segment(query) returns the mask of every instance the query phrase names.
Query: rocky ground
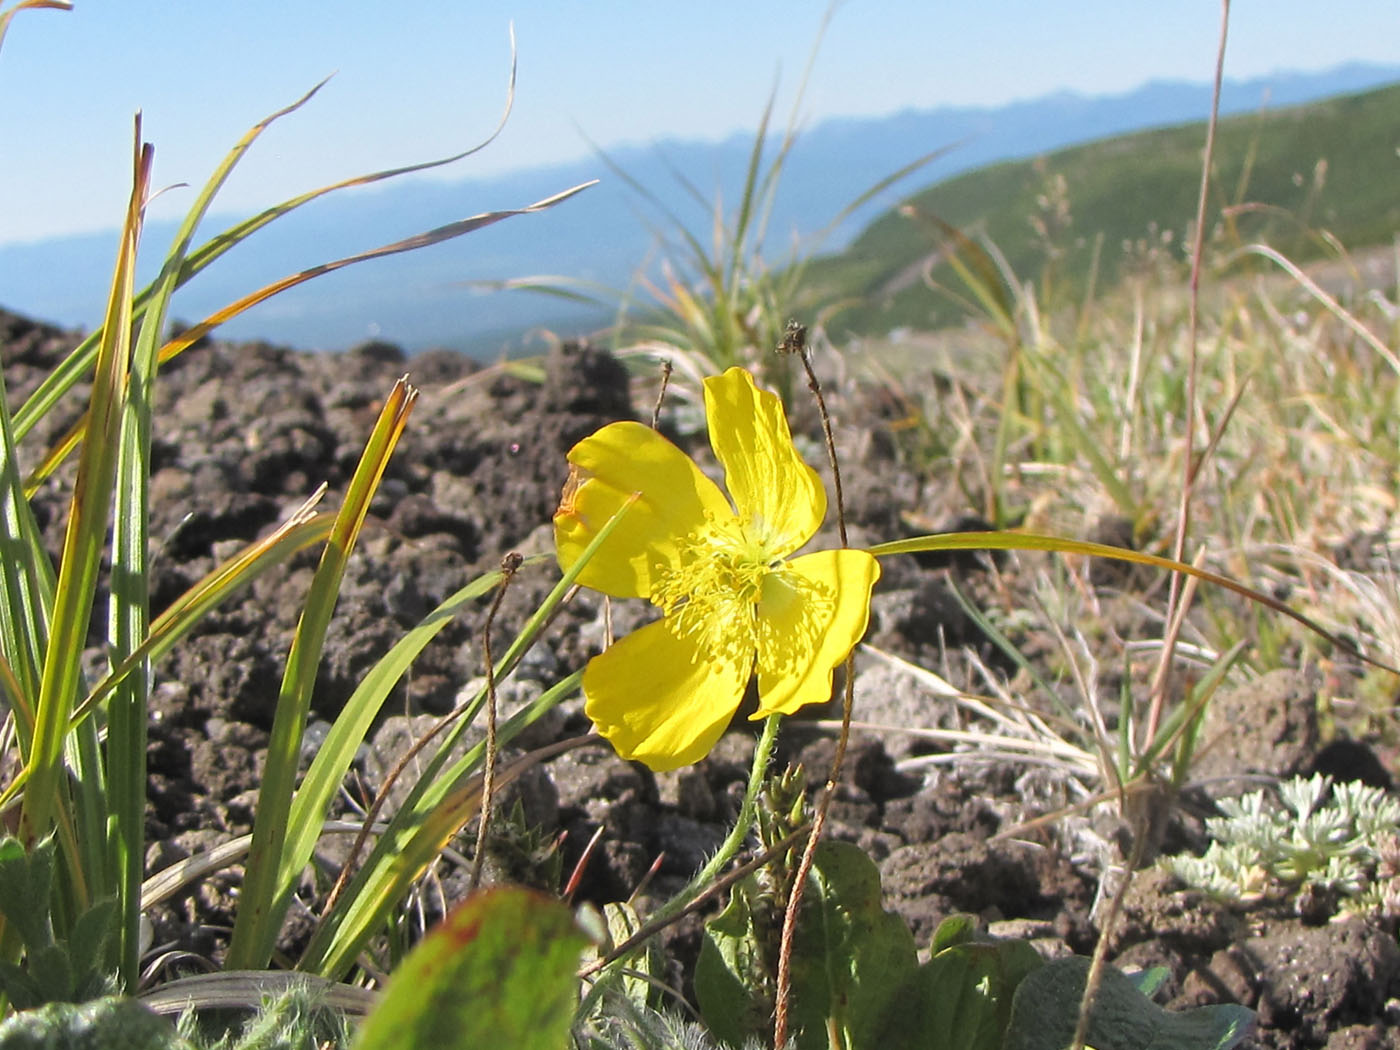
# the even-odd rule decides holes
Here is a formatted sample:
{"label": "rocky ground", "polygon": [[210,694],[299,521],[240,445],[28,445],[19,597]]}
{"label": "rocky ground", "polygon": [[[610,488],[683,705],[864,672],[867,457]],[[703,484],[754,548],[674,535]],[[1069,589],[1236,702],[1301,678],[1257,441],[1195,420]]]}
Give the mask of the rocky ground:
{"label": "rocky ground", "polygon": [[[634,400],[624,368],[602,351],[565,346],[550,354],[542,382],[485,369],[452,352],[412,357],[380,342],[339,355],[307,354],[269,345],[208,343],[192,349],[163,369],[157,407],[152,486],[155,605],[164,606],[231,552],[268,530],[325,480],[333,502],[350,475],[383,397],[404,371],[423,390],[344,583],[314,701],[311,747],[374,660],[439,601],[510,552],[546,553],[568,447],[606,421],[649,417],[651,392]],[[888,728],[858,731],[833,812],[833,835],[860,843],[880,865],[887,899],[925,945],[940,916],[969,911],[1052,952],[1093,950],[1101,875],[1121,858],[1126,829],[1107,811],[1024,828],[1023,821],[1077,801],[1100,785],[1068,768],[991,761],[973,749],[955,760],[939,759],[948,747],[903,731],[910,727],[967,728],[967,715],[901,668],[866,655],[857,677],[856,719]],[[1120,965],[1169,967],[1166,997],[1174,1007],[1237,1000],[1259,1011],[1254,1046],[1400,1047],[1400,950],[1392,927],[1356,919],[1299,918],[1290,905],[1234,913],[1150,870],[1138,877],[1113,938]],[[152,871],[248,830],[283,661],[315,559],[306,555],[216,613],[159,666],[150,731],[149,867]],[[693,768],[659,776],[619,760],[603,745],[574,749],[513,788],[531,824],[563,839],[563,869],[570,871],[599,827],[603,838],[583,869],[578,897],[603,902],[627,898],[662,858],[647,888],[655,896],[679,886],[724,835],[746,776],[753,745],[752,724],[739,720],[712,756]],[[947,563],[888,560],[874,605],[869,644],[927,668],[972,676],[980,661],[1008,679],[1012,674],[952,596],[950,580],[977,597],[1005,603],[1023,580],[1015,559],[992,568],[971,557]],[[1315,683],[1306,672],[1287,673],[1231,694],[1218,708],[1209,776],[1284,775],[1319,767],[1386,779],[1385,765],[1364,748],[1339,761],[1322,752],[1314,712]],[[891,539],[906,531],[901,514],[949,522],[967,509],[935,503],[937,488],[900,453],[898,436],[880,417],[878,398],[836,397],[854,542]],[[481,673],[482,608],[448,627],[419,660],[365,752],[345,807],[372,790],[397,753]],[[180,963],[216,962],[233,913],[232,875],[208,879],[155,916],[155,950]],[[581,665],[603,638],[601,603],[580,593],[504,690],[507,705],[519,704]],[[76,337],[0,312],[0,344],[9,403],[18,406]],[[828,709],[784,726],[778,761],[802,761],[819,781],[834,749]],[[528,567],[509,591],[495,626],[503,639],[524,621],[558,577],[548,561]],[[1208,796],[1193,792],[1171,805],[1165,845],[1200,847]],[[60,477],[34,501],[52,551],[60,544],[66,489]],[[588,731],[576,702],[533,731],[528,747]],[[428,912],[461,890],[460,874],[445,863],[424,898]],[[81,410],[77,397],[26,446],[31,457]],[[682,966],[699,936],[694,924],[674,930],[667,942]],[[817,443],[816,418],[802,411],[794,427]],[[618,607],[612,624],[620,633],[640,611]],[[703,455],[703,434],[672,435]],[[1124,581],[1109,574],[1094,580],[1107,593]]]}

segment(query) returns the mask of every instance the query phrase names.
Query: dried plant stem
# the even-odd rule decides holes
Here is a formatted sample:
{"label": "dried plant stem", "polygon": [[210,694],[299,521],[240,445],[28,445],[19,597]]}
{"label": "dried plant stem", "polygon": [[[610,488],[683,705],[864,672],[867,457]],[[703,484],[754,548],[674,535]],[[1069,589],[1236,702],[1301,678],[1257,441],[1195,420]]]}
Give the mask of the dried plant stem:
{"label": "dried plant stem", "polygon": [[[1221,13],[1210,117],[1204,149],[1193,240],[1188,313],[1188,368],[1184,418],[1182,482],[1171,558],[1182,562],[1190,527],[1190,512],[1200,464],[1195,460],[1194,435],[1198,411],[1199,333],[1199,293],[1204,249],[1205,227],[1220,102],[1231,0],[1221,0]],[[1071,1050],[1084,1050],[1093,1008],[1118,916],[1137,868],[1142,862],[1152,837],[1150,820],[1144,817],[1134,829],[1133,846],[1128,857],[1123,882],[1113,897],[1101,928],[1086,981]],[[1144,751],[1155,740],[1171,685],[1171,667],[1191,591],[1183,587],[1184,576],[1172,573],[1165,620],[1168,625],[1161,657],[1152,685],[1151,702],[1141,741]]]}
{"label": "dried plant stem", "polygon": [[662,373],[660,385],[654,406],[650,424],[651,429],[655,431],[659,429],[660,416],[673,369],[671,361],[667,359],[662,361]]}
{"label": "dried plant stem", "polygon": [[[780,941],[776,979],[774,1033],[774,1050],[784,1050],[788,1037],[792,952],[801,901],[840,775],[849,740],[853,706],[854,656],[853,650],[844,663],[845,678],[841,727],[827,781],[820,796],[785,909]],[[832,469],[837,521],[841,547],[848,547],[848,541],[839,463],[829,413],[808,352],[805,327],[790,320],[780,352],[796,354],[801,361],[820,414],[828,457]]]}
{"label": "dried plant stem", "polygon": [[796,354],[801,362],[807,377],[809,388],[817,404],[823,429],[824,441],[833,476],[833,482],[839,539],[842,547],[848,546],[841,475],[830,417],[821,387],[812,365],[806,338],[806,327],[789,320],[783,343],[778,352]]}
{"label": "dried plant stem", "polygon": [[[1221,16],[1215,70],[1211,112],[1204,151],[1196,215],[1189,289],[1188,336],[1189,358],[1186,385],[1183,473],[1176,528],[1171,557],[1179,562],[1183,559],[1190,523],[1190,509],[1199,466],[1195,458],[1194,439],[1197,411],[1199,291],[1204,249],[1206,215],[1217,128],[1229,21],[1230,0],[1221,0]],[[1170,686],[1170,667],[1174,657],[1177,635],[1173,630],[1166,638],[1153,687],[1151,702],[1142,740],[1144,748],[1155,737]],[[1172,574],[1165,622],[1179,622],[1176,610],[1182,599],[1182,576]]]}
{"label": "dried plant stem", "polygon": [[1085,1050],[1092,1010],[1098,993],[1114,927],[1137,869],[1142,861],[1149,835],[1145,820],[1142,826],[1135,829],[1133,846],[1126,864],[1122,883],[1111,899],[1092,958],[1079,1008],[1079,1015],[1070,1050]]}
{"label": "dried plant stem", "polygon": [[513,550],[503,558],[501,568],[503,575],[494,597],[484,626],[482,643],[486,678],[486,738],[479,823],[468,886],[469,891],[477,890],[482,875],[493,803],[498,755],[497,732],[497,701],[494,663],[491,648],[491,631],[504,596],[523,561],[522,555]]}

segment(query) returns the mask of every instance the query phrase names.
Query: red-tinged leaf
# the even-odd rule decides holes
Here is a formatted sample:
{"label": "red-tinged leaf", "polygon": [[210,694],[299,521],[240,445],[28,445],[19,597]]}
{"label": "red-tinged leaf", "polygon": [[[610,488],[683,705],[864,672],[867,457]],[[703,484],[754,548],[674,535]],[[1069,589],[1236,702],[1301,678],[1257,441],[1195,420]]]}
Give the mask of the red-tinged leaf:
{"label": "red-tinged leaf", "polygon": [[522,889],[504,888],[477,893],[459,906],[413,951],[391,977],[383,999],[362,1026],[354,1050],[465,1050],[482,1047],[508,1047],[512,1050],[556,1050],[565,1045],[578,998],[577,967],[587,941],[567,907],[553,899]]}

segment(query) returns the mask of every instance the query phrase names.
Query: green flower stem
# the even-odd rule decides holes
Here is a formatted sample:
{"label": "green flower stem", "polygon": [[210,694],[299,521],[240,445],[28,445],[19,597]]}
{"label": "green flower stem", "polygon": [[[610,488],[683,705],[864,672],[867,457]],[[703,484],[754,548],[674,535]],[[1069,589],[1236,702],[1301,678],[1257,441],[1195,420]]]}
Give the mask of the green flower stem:
{"label": "green flower stem", "polygon": [[[756,745],[749,780],[733,827],[714,855],[697,873],[683,889],[659,908],[648,921],[649,925],[662,924],[682,911],[722,873],[743,845],[754,823],[759,795],[766,777],[782,716],[775,713],[767,718]],[[587,1016],[601,993],[613,977],[620,973],[627,960],[625,953],[613,960],[600,970],[597,978],[580,1005],[579,1017]]]}
{"label": "green flower stem", "polygon": [[766,776],[781,719],[780,715],[774,714],[767,717],[756,747],[748,784],[734,826],[711,860],[703,867],[681,892],[658,911],[657,917],[663,917],[680,908],[692,897],[719,875],[741,848],[754,822],[758,797]]}

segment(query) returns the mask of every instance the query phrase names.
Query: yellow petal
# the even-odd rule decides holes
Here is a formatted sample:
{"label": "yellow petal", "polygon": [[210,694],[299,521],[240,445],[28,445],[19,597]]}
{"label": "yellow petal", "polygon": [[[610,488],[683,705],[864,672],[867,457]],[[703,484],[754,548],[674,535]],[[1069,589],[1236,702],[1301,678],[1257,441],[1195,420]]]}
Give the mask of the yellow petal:
{"label": "yellow petal", "polygon": [[819,528],[826,511],[826,494],[818,474],[804,462],[793,445],[781,402],[774,394],[756,389],[751,375],[741,368],[730,368],[722,376],[707,378],[704,383],[708,428],[712,446],[726,473],[726,485],[745,531],[773,557],[783,557],[803,546]]}
{"label": "yellow petal", "polygon": [[631,633],[589,662],[582,677],[586,714],[624,759],[641,761],[657,772],[696,762],[710,751],[736,711],[752,671],[752,652],[740,660],[715,663],[699,652],[690,636],[676,636],[665,622],[651,623]]}
{"label": "yellow petal", "polygon": [[634,492],[642,495],[580,574],[578,583],[617,597],[650,597],[657,570],[676,564],[678,543],[711,519],[732,520],[732,512],[720,489],[700,472],[691,459],[659,434],[638,422],[619,422],[605,426],[573,447],[567,457],[573,468],[554,519],[557,558],[565,570],[572,566],[590,541]]}
{"label": "yellow petal", "polygon": [[871,591],[881,572],[875,557],[863,550],[842,549],[816,552],[789,560],[766,579],[759,609],[759,645],[758,662],[760,703],[756,718],[775,713],[789,714],[806,704],[825,702],[830,696],[833,672],[864,634],[867,626]]}

